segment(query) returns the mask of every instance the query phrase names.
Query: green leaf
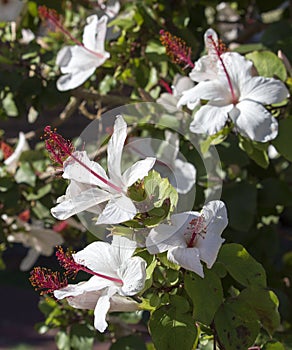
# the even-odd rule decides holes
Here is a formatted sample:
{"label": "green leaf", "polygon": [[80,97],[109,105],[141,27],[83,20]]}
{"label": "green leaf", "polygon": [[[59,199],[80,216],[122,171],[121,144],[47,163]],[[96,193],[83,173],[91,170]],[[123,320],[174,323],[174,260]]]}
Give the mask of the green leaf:
{"label": "green leaf", "polygon": [[173,305],[166,305],[161,307],[152,313],[149,324],[149,327],[153,342],[156,348],[160,350],[175,350],[180,349],[189,350],[193,349],[193,347],[198,335],[196,326],[194,321],[190,314],[184,312],[184,306],[181,311],[181,301],[178,301],[178,303]]}
{"label": "green leaf", "polygon": [[15,175],[15,181],[18,183],[25,183],[33,187],[35,186],[36,180],[36,176],[33,170],[30,165],[31,164],[26,163],[22,163],[18,169]]}
{"label": "green leaf", "polygon": [[292,147],[290,147],[291,138],[292,132],[292,118],[287,118],[289,119],[283,119],[279,121],[278,136],[272,142],[272,143],[280,154],[286,158],[287,160],[292,161]]}
{"label": "green leaf", "polygon": [[257,313],[258,317],[262,324],[264,328],[268,331],[271,336],[276,329],[277,329],[280,323],[280,316],[278,310],[279,302],[276,295],[272,291],[262,288],[251,286],[242,291],[239,296],[239,299],[247,304],[247,307],[253,309]]}
{"label": "green leaf", "polygon": [[260,325],[257,319],[257,315],[253,310],[246,307],[246,304],[236,298],[228,300],[221,306],[216,314],[214,319],[216,331],[220,341],[223,345],[225,350],[247,350],[254,342],[260,330]]}
{"label": "green leaf", "polygon": [[111,345],[110,350],[145,350],[147,349],[145,343],[142,338],[135,335],[130,335],[132,336],[128,336],[120,338],[113,344]]}
{"label": "green leaf", "polygon": [[56,336],[55,338],[56,342],[56,344],[59,350],[71,350],[70,343],[70,338],[68,334],[64,331],[59,331]]}
{"label": "green leaf", "polygon": [[93,327],[85,324],[73,324],[70,330],[70,338],[71,348],[69,349],[80,350],[87,350],[92,348],[94,341],[95,332]]}
{"label": "green leaf", "polygon": [[201,322],[206,325],[210,325],[213,319],[215,314],[219,307],[223,302],[223,291],[220,278],[211,270],[205,269],[205,277],[203,278],[191,272],[187,272],[185,275],[185,289],[189,296],[192,300],[193,304],[193,316],[195,320]]}
{"label": "green leaf", "polygon": [[269,163],[269,159],[267,151],[268,146],[269,145],[265,143],[261,144],[245,138],[243,138],[241,136],[239,144],[240,148],[246,152],[251,159],[255,161],[258,165],[265,169],[268,167]]}
{"label": "green leaf", "polygon": [[257,205],[257,191],[256,186],[245,181],[235,182],[226,185],[223,189],[222,198],[225,203],[228,210],[229,223],[230,227],[240,231],[248,231],[253,224],[255,218]]}
{"label": "green leaf", "polygon": [[284,344],[283,346],[280,342],[276,341],[271,341],[267,343],[266,343],[263,349],[266,350],[285,350]]}
{"label": "green leaf", "polygon": [[28,193],[30,194],[24,193],[25,198],[29,201],[34,200],[35,200],[39,199],[43,197],[49,193],[51,192],[51,188],[52,188],[51,184],[46,184],[46,185],[38,189],[36,193]]}
{"label": "green leaf", "polygon": [[254,52],[247,54],[245,57],[253,62],[260,76],[269,77],[275,77],[275,76],[279,78],[283,81],[285,81],[287,77],[287,72],[285,67],[282,61],[277,55],[270,51],[254,51]]}
{"label": "green leaf", "polygon": [[230,244],[224,244],[221,249],[218,255],[217,261],[223,264],[230,275],[239,283],[244,286],[251,286],[266,287],[266,274],[264,269],[261,264],[256,261],[246,250],[244,247],[239,244],[232,243]]}

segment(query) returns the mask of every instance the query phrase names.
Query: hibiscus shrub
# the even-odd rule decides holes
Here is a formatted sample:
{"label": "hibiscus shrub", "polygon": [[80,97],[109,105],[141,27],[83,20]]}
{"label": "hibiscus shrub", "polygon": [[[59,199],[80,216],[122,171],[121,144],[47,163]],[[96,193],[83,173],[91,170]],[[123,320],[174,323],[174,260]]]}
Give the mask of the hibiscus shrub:
{"label": "hibiscus shrub", "polygon": [[[41,334],[54,329],[57,349],[89,349],[99,342],[107,342],[109,349],[210,349],[231,350],[291,348],[292,299],[291,290],[291,230],[292,200],[291,173],[292,151],[291,141],[292,125],[290,100],[292,47],[287,33],[291,33],[291,3],[274,1],[227,2],[199,1],[192,2],[159,0],[133,1],[34,1],[9,0],[0,2],[0,59],[1,63],[0,96],[0,194],[0,267],[5,277],[6,252],[13,252],[17,244],[22,244],[26,255],[18,264],[21,271],[31,271],[28,277],[32,285],[41,295],[39,306],[45,320],[35,326]],[[38,267],[41,256],[49,257],[47,266]]]}

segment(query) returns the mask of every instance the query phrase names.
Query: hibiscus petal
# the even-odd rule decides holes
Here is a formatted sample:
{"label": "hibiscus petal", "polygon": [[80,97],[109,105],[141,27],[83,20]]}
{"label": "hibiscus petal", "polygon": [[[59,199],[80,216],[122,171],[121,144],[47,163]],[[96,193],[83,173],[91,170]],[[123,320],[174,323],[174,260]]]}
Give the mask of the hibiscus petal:
{"label": "hibiscus petal", "polygon": [[137,210],[133,203],[129,198],[124,195],[116,195],[108,202],[106,206],[102,212],[99,216],[96,222],[97,225],[102,224],[116,224],[124,222],[133,219],[137,212]]}
{"label": "hibiscus petal", "polygon": [[112,296],[116,293],[115,289],[108,288],[110,289],[106,290],[105,290],[98,300],[94,311],[94,325],[97,330],[101,332],[104,332],[108,325],[106,321],[106,316],[110,308],[110,300]]}
{"label": "hibiscus petal", "polygon": [[116,260],[115,264],[117,268],[121,266],[124,262],[131,258],[134,253],[136,248],[137,248],[137,242],[135,241],[122,236],[117,235],[113,235],[112,244],[111,242],[112,255],[115,260]]}
{"label": "hibiscus petal", "polygon": [[98,206],[99,204],[109,200],[112,196],[108,192],[101,190],[97,188],[91,188],[81,193],[77,196],[70,198],[70,196],[66,197],[66,199],[53,208],[51,210],[52,215],[56,218],[60,220],[65,220],[70,217],[82,211],[95,208],[96,214],[100,213],[100,209]]}
{"label": "hibiscus petal", "polygon": [[[110,244],[106,242],[93,242],[87,246],[82,250],[72,255],[76,262],[85,266],[94,272],[98,273],[115,278],[119,278],[116,271],[120,267],[120,263],[119,257],[116,257]],[[116,283],[105,279],[107,285],[112,285]],[[101,277],[95,276],[99,279]]]}
{"label": "hibiscus petal", "polygon": [[127,125],[122,116],[120,115],[116,117],[114,125],[114,130],[108,144],[108,154],[107,158],[108,162],[107,167],[108,165],[108,173],[111,180],[119,186],[123,186],[122,180],[121,169],[121,162],[122,152],[127,134]]}
{"label": "hibiscus petal", "polygon": [[72,297],[67,297],[67,302],[68,300],[69,305],[75,308],[82,309],[94,310],[97,302],[102,293],[102,291],[101,290],[97,291],[83,292],[82,294]]}
{"label": "hibiscus petal", "polygon": [[252,140],[260,142],[267,142],[273,139],[277,136],[278,132],[278,124],[276,119],[271,115],[269,111],[260,104],[252,101],[243,101],[239,103],[238,102],[237,107],[240,111],[239,117],[235,118],[231,117],[233,120],[237,129],[242,135],[246,136]]}
{"label": "hibiscus petal", "polygon": [[75,151],[63,164],[64,169],[63,178],[86,184],[98,186],[104,189],[108,190],[108,186],[100,178],[105,179],[103,180],[108,181],[108,178],[104,169],[97,162],[91,161],[88,157],[87,153],[84,151]]}
{"label": "hibiscus petal", "polygon": [[4,162],[5,163],[7,172],[12,173],[12,174],[15,173],[16,169],[17,168],[19,159],[23,151],[25,151],[29,149],[29,146],[26,140],[25,135],[23,132],[19,132],[19,137],[17,145],[14,151]]}
{"label": "hibiscus petal", "polygon": [[129,312],[138,310],[139,306],[139,304],[135,301],[133,299],[121,296],[117,294],[116,294],[112,296],[110,302],[110,307],[109,312]]}
{"label": "hibiscus petal", "polygon": [[191,163],[183,161],[179,159],[176,159],[174,163],[174,169],[173,167],[175,181],[176,185],[175,186],[178,192],[179,193],[184,194],[190,191],[190,190],[193,186],[195,184],[196,178],[196,170],[194,166]]}
{"label": "hibiscus petal", "polygon": [[63,299],[69,297],[73,297],[81,295],[84,293],[101,290],[107,287],[115,285],[114,284],[114,283],[108,280],[101,278],[97,276],[93,276],[88,281],[77,283],[79,284],[70,284],[63,288],[54,291],[54,296],[58,299]]}
{"label": "hibiscus petal", "polygon": [[209,135],[213,135],[220,131],[225,125],[228,118],[228,113],[233,107],[233,105],[229,105],[220,107],[214,105],[208,104],[199,109],[196,113],[194,119],[190,125],[190,131],[194,133],[206,133]]}
{"label": "hibiscus petal", "polygon": [[200,276],[200,277],[204,277],[204,274],[202,265],[200,261],[200,255],[199,251],[196,247],[190,248],[186,248],[176,247],[168,251],[167,256],[168,260],[172,262],[177,264],[186,269],[194,272]]}
{"label": "hibiscus petal", "polygon": [[[177,225],[179,226],[163,224],[161,224],[156,227],[152,229],[146,239],[146,247],[150,254],[155,254],[164,252],[172,248],[177,246],[186,247],[187,245],[183,235],[183,226]],[[187,216],[184,216],[185,220]],[[170,218],[173,218],[174,214],[173,216]]]}
{"label": "hibiscus petal", "polygon": [[221,234],[226,227],[228,223],[227,212],[224,202],[217,200],[216,200],[208,202],[203,208],[202,211],[202,215],[204,215],[204,217],[206,225],[210,231],[217,231]]}
{"label": "hibiscus petal", "polygon": [[37,260],[39,258],[40,254],[38,251],[33,248],[29,249],[29,250],[27,254],[21,262],[20,266],[20,270],[22,271],[26,271],[30,270]]}
{"label": "hibiscus petal", "polygon": [[248,99],[265,105],[282,102],[285,99],[289,97],[289,93],[284,83],[278,80],[271,78],[266,78],[258,76],[259,77],[254,77],[244,82],[241,89],[241,93],[240,102]]}
{"label": "hibiscus petal", "polygon": [[123,183],[128,187],[129,187],[137,181],[137,180],[142,179],[145,177],[155,164],[156,158],[148,157],[135,163],[129,168],[124,172],[122,177],[123,179]]}
{"label": "hibiscus petal", "polygon": [[136,294],[142,290],[144,286],[146,278],[146,265],[147,267],[146,261],[139,257],[134,257],[129,259],[122,265],[118,271],[118,273],[123,281],[123,285],[118,292],[119,294],[131,296]]}
{"label": "hibiscus petal", "polygon": [[96,52],[103,54],[105,51],[104,52],[104,47],[105,37],[107,29],[107,16],[102,16],[99,20],[97,15],[92,15],[86,18],[87,25],[84,27],[83,38],[83,42],[84,46],[93,51]]}

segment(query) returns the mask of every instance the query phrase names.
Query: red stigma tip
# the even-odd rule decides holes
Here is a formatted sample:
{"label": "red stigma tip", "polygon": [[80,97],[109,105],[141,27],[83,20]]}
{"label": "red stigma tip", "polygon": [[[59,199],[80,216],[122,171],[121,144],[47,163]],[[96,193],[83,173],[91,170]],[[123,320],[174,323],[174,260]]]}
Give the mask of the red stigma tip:
{"label": "red stigma tip", "polygon": [[204,234],[206,234],[206,229],[205,218],[203,214],[197,218],[192,219],[189,223],[188,230],[191,234],[191,236],[190,240],[188,244],[188,247],[193,247],[195,242],[198,235],[202,237],[203,237]]}
{"label": "red stigma tip", "polygon": [[56,256],[59,263],[66,271],[65,274],[70,277],[74,278],[76,275],[80,270],[84,270],[84,266],[81,265],[75,262],[73,258],[72,253],[69,249],[67,249],[66,253],[60,245],[57,249]]}
{"label": "red stigma tip", "polygon": [[193,68],[194,66],[193,62],[191,60],[191,48],[187,46],[185,42],[180,38],[171,34],[167,31],[164,31],[163,29],[159,31],[160,36],[160,40],[162,44],[166,49],[167,56],[168,55],[169,55],[173,62],[177,64],[181,64],[182,63],[186,65],[186,67],[190,67]]}
{"label": "red stigma tip", "polygon": [[54,272],[49,269],[39,267],[35,267],[31,272],[31,275],[29,279],[33,287],[35,287],[35,290],[39,290],[41,295],[46,294],[50,294],[54,292],[54,291],[65,287],[69,284],[66,278],[61,276],[59,272]]}
{"label": "red stigma tip", "polygon": [[58,22],[60,18],[59,15],[56,10],[48,8],[47,7],[43,5],[38,7],[38,12],[39,16],[42,20],[46,20],[47,19],[53,22]]}
{"label": "red stigma tip", "polygon": [[46,126],[44,129],[45,146],[47,150],[49,153],[51,159],[55,162],[63,166],[64,161],[70,156],[71,156],[74,151],[74,147],[72,143],[69,141],[64,139],[60,134],[56,133],[56,130],[52,131],[50,126]]}

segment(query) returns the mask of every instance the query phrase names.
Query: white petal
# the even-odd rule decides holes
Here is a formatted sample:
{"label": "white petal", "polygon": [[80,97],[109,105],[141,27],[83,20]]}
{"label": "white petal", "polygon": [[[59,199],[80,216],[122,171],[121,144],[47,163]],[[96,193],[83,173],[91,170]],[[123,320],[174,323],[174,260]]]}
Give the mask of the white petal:
{"label": "white petal", "polygon": [[108,325],[106,321],[106,316],[110,308],[110,296],[104,293],[98,300],[94,311],[94,326],[98,331],[103,333],[106,329]]}
{"label": "white petal", "polygon": [[284,83],[278,80],[271,78],[257,77],[253,77],[244,83],[241,89],[241,96],[240,101],[243,101],[245,99],[249,99],[260,103],[265,105],[282,102],[285,99],[289,97],[289,93]]}
{"label": "white petal", "polygon": [[203,207],[202,212],[204,216],[207,227],[206,232],[203,236],[198,236],[197,240],[196,245],[200,252],[200,256],[201,260],[205,262],[208,268],[211,268],[216,260],[219,250],[224,241],[221,237],[223,231],[228,224],[227,213],[225,205],[222,201],[216,200],[208,203]]}
{"label": "white petal", "polygon": [[209,55],[213,54],[217,54],[216,48],[218,44],[218,36],[217,34],[212,28],[208,28],[204,34],[204,39],[205,47]]}
{"label": "white petal", "polygon": [[67,297],[67,300],[70,306],[80,309],[86,309],[91,310],[95,309],[96,304],[98,300],[102,293],[101,289],[100,291],[95,291],[85,292],[79,295],[72,297]]}
{"label": "white petal", "polygon": [[204,215],[205,221],[206,224],[211,231],[217,231],[221,234],[228,224],[227,211],[224,202],[218,200],[214,200],[207,203],[202,209],[202,214]]}
{"label": "white petal", "polygon": [[133,299],[121,296],[117,294],[116,294],[112,296],[110,302],[110,307],[109,312],[128,312],[135,311],[139,308],[139,304],[135,301]]}
{"label": "white petal", "polygon": [[97,225],[102,224],[116,224],[124,222],[133,219],[137,212],[137,210],[133,203],[129,198],[124,195],[116,195],[108,202],[106,206],[102,212],[99,216],[96,222]]}
{"label": "white petal", "polygon": [[174,163],[174,176],[176,185],[175,186],[178,192],[179,193],[184,194],[190,191],[191,187],[192,188],[196,181],[196,171],[195,167],[191,163],[183,161],[179,159],[176,159]]}
{"label": "white petal", "polygon": [[113,283],[105,279],[101,278],[97,276],[92,276],[89,280],[84,282],[84,281],[74,285],[75,284],[70,284],[63,288],[54,291],[54,296],[58,299],[63,299],[65,298],[78,296],[84,294],[82,293],[97,291],[113,285]]}
{"label": "white petal", "polygon": [[209,135],[213,135],[220,131],[225,125],[228,118],[228,113],[233,107],[233,105],[229,105],[222,107],[215,106],[210,104],[207,104],[199,109],[196,113],[194,119],[190,125],[190,131],[194,133],[206,133]]}
{"label": "white petal", "polygon": [[146,261],[139,257],[134,257],[127,260],[119,269],[118,273],[123,281],[123,285],[118,292],[120,294],[126,296],[131,296],[136,294],[142,290],[144,286],[146,278],[146,265],[147,267]]}
{"label": "white petal", "polygon": [[139,161],[138,161],[129,168],[124,172],[122,178],[123,178],[123,182],[128,188],[138,180],[144,178],[153,167],[157,158],[148,157],[144,159]]}
{"label": "white petal", "polygon": [[[96,162],[90,160],[87,155],[86,151],[75,151],[63,164],[64,169],[63,178],[77,181],[85,184],[94,185],[98,186],[104,189],[109,189],[105,182],[109,180],[104,169]],[[102,181],[100,178],[104,179],[106,181]]]}
{"label": "white petal", "polygon": [[137,242],[135,241],[122,236],[117,235],[113,235],[112,244],[111,242],[112,255],[115,260],[116,258],[116,266],[119,267],[126,261],[131,258],[134,253],[136,248],[137,248]]}
{"label": "white petal", "polygon": [[[184,238],[183,234],[184,229],[184,225],[187,224],[185,220],[188,218],[188,214],[183,216],[178,216],[177,221],[173,225],[161,224],[151,230],[149,234],[146,239],[146,247],[150,254],[155,254],[164,252],[176,246],[185,247],[187,246],[186,240]],[[170,218],[173,220],[174,215]]]}
{"label": "white petal", "polygon": [[177,133],[173,133],[168,130],[165,130],[165,141],[161,143],[161,145],[158,152],[158,159],[166,163],[173,164],[175,161],[177,157],[179,150],[179,137]]}
{"label": "white petal", "polygon": [[107,29],[107,16],[102,16],[99,20],[97,16],[98,15],[92,15],[88,17],[87,16],[86,22],[87,20],[87,24],[84,28],[83,38],[83,42],[84,46],[93,51],[96,52],[103,54],[104,52],[104,47],[105,37]]}
{"label": "white petal", "polygon": [[15,173],[16,169],[17,168],[19,159],[23,151],[25,151],[29,149],[29,147],[25,137],[25,135],[23,132],[19,132],[19,137],[17,145],[14,151],[4,162],[4,163],[6,166],[6,170],[10,173]]}
{"label": "white petal", "polygon": [[173,93],[172,97],[173,96],[177,98],[181,96],[182,92],[189,89],[193,87],[194,84],[192,80],[188,77],[180,75],[181,74],[176,74],[173,81],[173,87],[172,85]]}
{"label": "white petal", "polygon": [[108,171],[110,179],[119,186],[123,186],[122,180],[121,169],[121,162],[122,152],[127,135],[127,125],[122,116],[120,115],[116,117],[114,125],[114,130],[108,144],[108,151],[107,149],[108,154],[107,158],[108,162]]}
{"label": "white petal", "polygon": [[278,132],[278,124],[276,119],[271,115],[269,111],[260,104],[252,101],[243,101],[239,103],[238,102],[237,107],[240,111],[239,116],[233,120],[238,131],[252,140],[260,142],[267,142],[273,139],[277,136]]}
{"label": "white petal", "polygon": [[26,271],[30,270],[37,260],[40,254],[39,252],[32,248],[29,250],[27,254],[21,262],[20,266],[20,270],[22,271]]}
{"label": "white petal", "polygon": [[200,261],[200,256],[199,251],[196,247],[190,248],[186,248],[176,247],[168,251],[167,256],[168,260],[172,262],[177,264],[186,269],[194,272],[200,276],[200,277],[204,277],[204,274],[202,265]]}
{"label": "white petal", "polygon": [[65,220],[70,217],[83,211],[91,209],[91,211],[95,210],[98,215],[100,213],[100,209],[98,205],[107,201],[111,198],[111,194],[105,191],[101,190],[97,188],[91,188],[87,190],[74,197],[66,196],[66,199],[51,209],[51,212],[54,217],[60,220]]}
{"label": "white petal", "polygon": [[217,59],[219,58],[211,56],[207,55],[209,56],[204,56],[199,59],[199,60],[195,62],[195,66],[189,75],[192,80],[198,82],[200,82],[206,80],[213,80],[218,78]]}
{"label": "white petal", "polygon": [[[239,87],[252,77],[252,69],[253,63],[238,53],[234,52],[226,52],[221,55],[221,57],[224,62],[225,67],[227,71],[233,87],[237,91]],[[218,61],[218,66],[219,70],[218,74],[227,81],[226,73],[223,68],[222,64]]]}
{"label": "white petal", "polygon": [[[111,277],[116,278],[120,278],[117,274],[117,270],[120,266],[119,255],[118,257],[113,254],[113,250],[110,244],[106,242],[93,242],[87,246],[82,250],[72,255],[76,262],[85,266],[91,270],[98,273]],[[117,282],[110,281],[105,279],[107,285],[113,285]]]}

